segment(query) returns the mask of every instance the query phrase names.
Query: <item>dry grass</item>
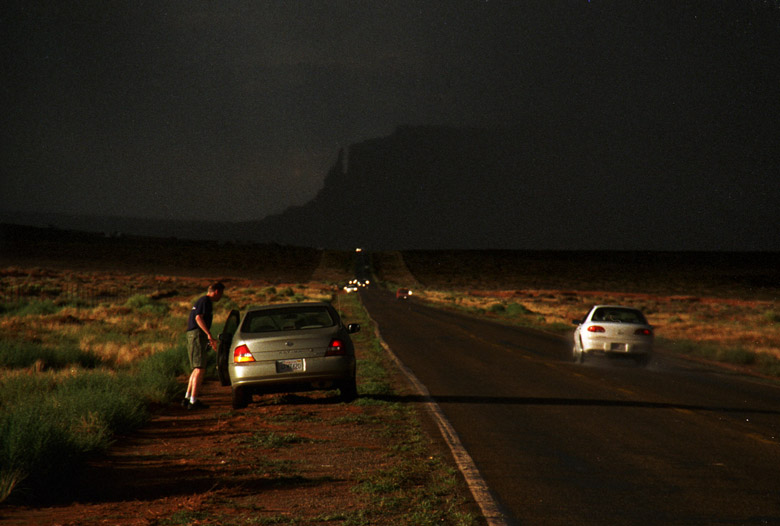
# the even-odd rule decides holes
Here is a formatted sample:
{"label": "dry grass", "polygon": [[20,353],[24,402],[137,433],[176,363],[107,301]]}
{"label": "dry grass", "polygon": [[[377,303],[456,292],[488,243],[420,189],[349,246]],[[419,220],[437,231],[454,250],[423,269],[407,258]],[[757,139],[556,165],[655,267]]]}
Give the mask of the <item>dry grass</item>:
{"label": "dry grass", "polygon": [[[209,283],[221,279],[226,285],[226,294],[215,310],[215,324],[220,323],[230,309],[243,309],[250,305],[308,300],[317,301],[331,301],[338,285],[328,281],[279,282],[270,270],[270,278],[217,277],[197,277],[126,272],[114,270],[100,271],[14,266],[0,269],[0,292],[4,313],[0,318],[0,332],[17,341],[56,347],[64,342],[72,342],[82,351],[94,353],[102,363],[111,367],[124,366],[176,345],[183,336],[186,319],[195,299],[204,293]],[[317,272],[320,277],[345,281],[348,277],[344,263],[332,254],[323,264],[328,265]],[[141,298],[153,307],[160,307],[166,313],[131,306],[132,298]]]}

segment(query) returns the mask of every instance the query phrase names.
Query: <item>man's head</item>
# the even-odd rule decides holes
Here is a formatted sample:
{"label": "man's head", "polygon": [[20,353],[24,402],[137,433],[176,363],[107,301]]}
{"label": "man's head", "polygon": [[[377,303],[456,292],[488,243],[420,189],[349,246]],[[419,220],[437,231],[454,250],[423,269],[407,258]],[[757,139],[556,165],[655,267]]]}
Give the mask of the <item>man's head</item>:
{"label": "man's head", "polygon": [[223,294],[225,288],[224,284],[220,282],[217,282],[210,285],[208,289],[207,295],[214,301],[219,301]]}

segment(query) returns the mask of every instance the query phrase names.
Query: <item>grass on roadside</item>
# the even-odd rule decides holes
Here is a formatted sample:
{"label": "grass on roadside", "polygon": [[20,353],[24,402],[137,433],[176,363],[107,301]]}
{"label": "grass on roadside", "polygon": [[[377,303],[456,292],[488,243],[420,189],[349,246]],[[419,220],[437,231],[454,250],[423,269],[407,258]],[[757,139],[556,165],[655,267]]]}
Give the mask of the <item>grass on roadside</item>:
{"label": "grass on roadside", "polygon": [[394,524],[414,526],[420,525],[449,524],[463,526],[477,524],[477,518],[463,510],[463,503],[458,492],[460,481],[455,470],[438,457],[431,454],[431,448],[421,423],[421,416],[413,406],[392,401],[392,397],[396,394],[389,374],[395,367],[375,336],[374,327],[356,295],[348,295],[341,305],[348,313],[348,318],[361,324],[362,330],[354,336],[361,351],[358,362],[359,378],[358,390],[360,397],[355,404],[380,408],[379,414],[366,418],[367,422],[383,424],[382,432],[386,443],[391,445],[386,465],[373,467],[365,471],[353,491],[369,498],[370,507],[354,513],[343,523],[357,525],[372,524],[372,519],[394,517]]}
{"label": "grass on roadside", "polygon": [[737,346],[725,345],[712,342],[706,342],[686,340],[677,340],[659,339],[658,345],[677,354],[691,356],[717,362],[740,366],[750,366],[769,376],[780,377],[780,359],[772,355],[755,351],[744,346]]}
{"label": "grass on roadside", "polygon": [[[41,297],[20,297],[0,309],[0,325],[15,338],[0,340],[0,500],[37,500],[53,489],[62,490],[88,457],[109,448],[117,433],[127,432],[148,420],[151,405],[165,403],[180,395],[183,388],[177,380],[188,368],[181,329],[193,300],[203,288],[180,278],[141,275],[128,278],[116,275],[120,293],[85,302],[76,297],[64,297],[65,288],[52,285],[32,290]],[[332,301],[348,321],[361,323],[363,330],[353,336],[361,350],[358,359],[360,398],[353,403],[370,410],[338,421],[330,425],[362,425],[379,429],[384,444],[381,461],[362,472],[352,491],[367,505],[324,515],[316,519],[347,525],[365,525],[391,521],[400,525],[451,524],[469,526],[477,520],[463,510],[461,479],[443,460],[431,454],[427,437],[421,428],[420,417],[413,406],[393,402],[392,363],[374,336],[373,328],[356,295],[333,295],[333,285],[313,283],[234,287],[218,306],[215,321],[230,308],[243,309],[252,304],[309,300]],[[282,432],[252,435],[252,446],[276,450],[307,446],[307,439],[294,433]],[[278,473],[279,480],[292,480],[300,467],[287,460],[268,459],[260,471]],[[311,517],[298,519],[289,515],[256,523],[308,524]],[[32,273],[7,271],[5,279],[32,280]],[[81,276],[62,276],[52,271],[41,277],[54,283]],[[188,517],[175,517],[170,524],[187,523]],[[301,415],[290,419],[291,424],[310,416]],[[392,488],[391,495],[378,492],[378,488]],[[89,283],[93,276],[84,276],[84,283]],[[13,289],[24,292],[27,288],[17,286]]]}
{"label": "grass on roadside", "polygon": [[[33,498],[62,483],[77,470],[87,456],[107,448],[115,435],[141,425],[148,417],[148,406],[168,402],[184,389],[175,379],[189,370],[181,331],[194,298],[166,297],[140,293],[112,296],[109,301],[84,303],[60,286],[36,286],[25,281],[24,286],[16,284],[10,288],[20,294],[0,306],[0,325],[13,336],[0,338],[0,503],[15,494],[20,499]],[[272,287],[235,289],[236,301],[229,297],[216,306],[218,315],[242,304],[329,298],[332,288],[326,285],[298,284],[278,288]],[[144,275],[122,280],[123,290],[133,291],[133,282],[144,283],[151,280]],[[153,278],[157,286],[163,284],[172,289],[177,278]],[[13,278],[30,279],[21,272],[7,272]],[[58,275],[52,270],[44,278],[55,282]],[[185,283],[178,284],[188,291],[191,287]]]}
{"label": "grass on roadside", "polygon": [[180,387],[174,378],[184,372],[181,359],[183,348],[174,349],[154,355],[138,363],[136,367],[121,371],[76,369],[60,372],[28,374],[23,371],[16,374],[6,374],[0,381],[0,502],[17,490],[20,497],[42,495],[49,489],[66,482],[73,472],[77,471],[87,456],[106,449],[112,442],[115,434],[130,431],[145,422],[149,415],[147,406],[172,399]]}

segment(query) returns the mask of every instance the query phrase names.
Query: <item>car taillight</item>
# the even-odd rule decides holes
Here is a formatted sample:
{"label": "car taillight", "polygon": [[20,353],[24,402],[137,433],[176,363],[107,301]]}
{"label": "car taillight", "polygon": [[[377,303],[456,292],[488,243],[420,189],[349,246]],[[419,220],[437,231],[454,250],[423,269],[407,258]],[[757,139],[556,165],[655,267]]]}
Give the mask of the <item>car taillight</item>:
{"label": "car taillight", "polygon": [[334,338],[330,342],[327,350],[325,356],[331,356],[344,355],[346,352],[345,344],[341,339]]}
{"label": "car taillight", "polygon": [[650,336],[652,335],[652,330],[645,328],[640,328],[635,331],[635,335],[639,335]]}
{"label": "car taillight", "polygon": [[254,362],[255,360],[249,350],[248,346],[244,344],[239,346],[235,348],[234,353],[234,357],[233,359],[234,363],[239,363]]}
{"label": "car taillight", "polygon": [[592,326],[588,326],[587,330],[588,332],[601,333],[605,332],[605,328],[600,326],[594,325],[590,325]]}

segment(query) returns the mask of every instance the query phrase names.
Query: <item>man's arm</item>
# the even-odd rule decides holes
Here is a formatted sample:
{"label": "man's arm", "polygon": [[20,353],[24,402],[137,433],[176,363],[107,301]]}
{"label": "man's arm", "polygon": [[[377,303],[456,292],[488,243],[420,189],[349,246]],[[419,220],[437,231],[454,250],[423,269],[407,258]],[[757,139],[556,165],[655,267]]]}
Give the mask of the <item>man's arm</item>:
{"label": "man's arm", "polygon": [[218,346],[218,342],[214,339],[209,329],[206,325],[203,319],[202,315],[198,314],[195,318],[197,324],[204,332],[207,336],[210,344],[213,349],[217,350]]}

